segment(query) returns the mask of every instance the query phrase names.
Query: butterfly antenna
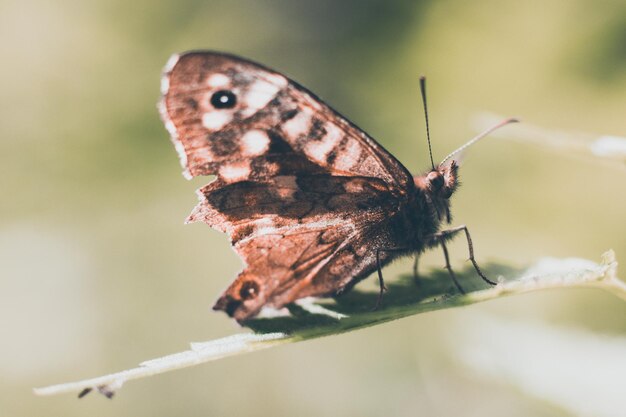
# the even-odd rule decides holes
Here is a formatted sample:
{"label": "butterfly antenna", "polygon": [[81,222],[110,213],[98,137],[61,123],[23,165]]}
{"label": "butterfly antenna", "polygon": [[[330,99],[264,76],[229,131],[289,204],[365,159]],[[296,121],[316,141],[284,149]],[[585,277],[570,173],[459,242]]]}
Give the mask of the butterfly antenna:
{"label": "butterfly antenna", "polygon": [[420,87],[421,93],[424,109],[426,125],[427,137],[430,158],[433,171],[435,170],[432,152],[431,141],[430,142],[429,122],[427,105],[426,94],[426,86],[425,82],[426,80],[425,76],[420,76]]}
{"label": "butterfly antenna", "polygon": [[463,145],[445,157],[439,165],[441,166],[455,155],[460,153],[473,144],[487,136],[494,131],[508,124],[520,122],[518,118],[508,118],[487,129]]}

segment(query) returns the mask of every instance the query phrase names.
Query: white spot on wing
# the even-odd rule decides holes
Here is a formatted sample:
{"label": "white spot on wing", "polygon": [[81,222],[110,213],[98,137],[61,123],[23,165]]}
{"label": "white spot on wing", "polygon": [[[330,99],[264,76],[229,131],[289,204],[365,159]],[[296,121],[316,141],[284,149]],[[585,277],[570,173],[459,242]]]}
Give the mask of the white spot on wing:
{"label": "white spot on wing", "polygon": [[303,134],[308,133],[310,128],[311,116],[306,111],[301,111],[294,117],[283,124],[282,129],[286,134],[289,138],[294,139]]}
{"label": "white spot on wing", "polygon": [[251,170],[249,162],[243,161],[245,162],[241,162],[226,164],[220,167],[219,172],[220,177],[227,182],[236,182],[244,180],[248,178],[250,174]]}
{"label": "white spot on wing", "polygon": [[259,79],[250,85],[241,101],[246,105],[240,114],[244,117],[250,117],[259,110],[265,107],[277,94],[280,90],[288,85],[287,79],[283,75],[270,73],[263,75],[263,78]]}
{"label": "white spot on wing", "polygon": [[335,160],[333,165],[335,169],[346,171],[350,170],[359,160],[361,153],[361,146],[357,141],[353,139],[349,139],[344,150],[341,152]]}
{"label": "white spot on wing", "polygon": [[326,160],[329,153],[336,147],[343,136],[341,130],[335,125],[331,123],[326,123],[325,128],[327,133],[320,140],[307,143],[304,149],[304,153],[314,161],[322,163],[326,163]]}
{"label": "white spot on wing", "polygon": [[202,115],[202,125],[207,129],[212,131],[220,129],[232,119],[232,114],[222,111],[210,111]]}
{"label": "white spot on wing", "polygon": [[264,77],[268,80],[267,81],[275,85],[280,88],[282,88],[286,87],[288,83],[286,78],[283,76],[279,74],[269,74]]}
{"label": "white spot on wing", "polygon": [[264,80],[258,80],[253,83],[246,92],[243,98],[246,105],[246,109],[244,113],[245,116],[250,116],[258,110],[264,107],[274,98],[281,87]]}
{"label": "white spot on wing", "polygon": [[244,155],[249,156],[256,156],[261,155],[266,152],[269,148],[270,140],[266,132],[259,130],[250,130],[243,135],[241,139],[241,148]]}
{"label": "white spot on wing", "polygon": [[225,87],[230,84],[230,79],[229,77],[225,75],[220,73],[218,73],[211,75],[207,80],[207,85],[212,88],[221,88]]}

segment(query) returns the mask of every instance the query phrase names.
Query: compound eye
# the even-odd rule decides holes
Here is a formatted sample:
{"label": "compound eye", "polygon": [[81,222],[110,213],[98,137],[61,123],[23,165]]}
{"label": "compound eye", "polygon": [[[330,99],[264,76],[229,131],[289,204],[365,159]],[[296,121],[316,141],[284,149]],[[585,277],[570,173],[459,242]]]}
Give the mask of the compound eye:
{"label": "compound eye", "polygon": [[220,90],[211,95],[210,102],[213,107],[217,109],[227,109],[232,108],[236,105],[237,101],[236,95],[232,92],[228,90]]}
{"label": "compound eye", "polygon": [[431,171],[426,177],[430,186],[431,190],[436,191],[440,190],[444,184],[444,180],[442,175],[437,171]]}

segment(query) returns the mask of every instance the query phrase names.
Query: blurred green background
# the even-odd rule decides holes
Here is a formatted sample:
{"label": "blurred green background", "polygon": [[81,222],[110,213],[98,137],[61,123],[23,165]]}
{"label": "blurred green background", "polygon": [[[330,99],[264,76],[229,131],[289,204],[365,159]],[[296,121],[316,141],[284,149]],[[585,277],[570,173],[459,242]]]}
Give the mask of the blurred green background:
{"label": "blurred green background", "polygon": [[[209,308],[241,267],[225,236],[201,224],[181,225],[197,200],[194,191],[208,179],[183,180],[177,157],[157,114],[160,71],[171,53],[192,49],[217,49],[245,56],[282,71],[312,90],[377,139],[415,173],[429,167],[417,75],[428,75],[433,150],[437,161],[475,134],[469,120],[480,110],[518,116],[541,127],[626,136],[626,4],[621,0],[481,1],[287,1],[112,0],[88,1],[3,0],[0,4],[0,168],[0,330],[0,416],[342,415],[447,416],[578,416],[577,410],[545,390],[534,393],[510,375],[484,373],[461,360],[472,342],[464,335],[468,329],[480,329],[485,317],[580,330],[581,337],[626,347],[626,305],[605,292],[570,290],[517,297],[468,308],[418,316],[362,331],[229,359],[128,384],[112,402],[95,395],[79,401],[72,396],[36,398],[30,388],[122,370],[141,361],[185,349],[188,342],[208,340],[240,331],[235,323]],[[456,223],[470,226],[479,262],[499,261],[522,266],[544,256],[598,259],[605,249],[616,249],[618,260],[626,261],[626,172],[596,160],[575,158],[522,144],[492,138],[475,147],[461,170],[464,184],[452,203]],[[599,380],[593,369],[600,352],[590,348],[583,352],[588,361],[575,376],[596,386],[625,383],[626,366],[620,361],[611,381]],[[523,340],[539,352],[560,354],[577,346],[557,346],[537,335]],[[571,372],[581,365],[539,355],[517,364],[531,369],[546,361]],[[456,267],[463,268],[467,250],[462,238],[450,246]],[[494,349],[490,341],[518,337],[497,326],[484,341],[484,350]],[[386,269],[388,278],[410,270],[411,260],[403,260]],[[425,268],[444,265],[439,250],[425,256]],[[524,356],[521,350],[508,352],[513,362]],[[604,403],[609,414],[624,405]],[[375,289],[373,278],[358,287]]]}

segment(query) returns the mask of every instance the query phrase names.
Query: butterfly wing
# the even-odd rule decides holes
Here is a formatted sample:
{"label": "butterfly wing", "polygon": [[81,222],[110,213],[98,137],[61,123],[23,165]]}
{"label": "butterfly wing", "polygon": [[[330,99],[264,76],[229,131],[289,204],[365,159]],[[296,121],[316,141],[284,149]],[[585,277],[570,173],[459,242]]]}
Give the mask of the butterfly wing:
{"label": "butterfly wing", "polygon": [[[281,74],[246,60],[230,55],[208,52],[190,52],[180,56],[174,55],[166,67],[162,81],[161,115],[177,149],[187,177],[215,174],[226,182],[234,182],[244,178],[259,178],[288,173],[307,171],[328,172],[334,175],[362,176],[379,178],[392,185],[397,192],[402,192],[412,180],[411,175],[402,164],[370,137],[305,89]],[[230,92],[234,98],[233,105],[216,108],[214,101],[220,92]]]}
{"label": "butterfly wing", "polygon": [[265,305],[279,308],[299,298],[335,294],[352,282],[368,275],[376,265],[372,247],[389,247],[391,239],[388,213],[393,213],[398,201],[390,191],[387,184],[377,178],[333,176],[326,174],[279,176],[257,181],[245,181],[228,184],[221,183],[219,179],[201,189],[202,200],[191,215],[189,221],[203,221],[215,228],[229,234],[235,250],[246,263],[244,270],[216,303],[215,308],[222,310],[241,321],[253,316]]}
{"label": "butterfly wing", "polygon": [[333,294],[371,272],[376,267],[372,248],[394,246],[393,237],[384,231],[413,183],[410,173],[391,155],[372,139],[306,90],[282,75],[259,65],[230,55],[207,52],[193,52],[172,58],[165,70],[162,85],[161,115],[178,151],[187,177],[215,174],[218,178],[199,191],[201,200],[188,220],[201,220],[227,233],[246,267],[215,305],[241,321],[253,316],[265,305],[280,307],[304,296]]}

